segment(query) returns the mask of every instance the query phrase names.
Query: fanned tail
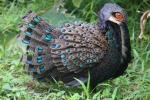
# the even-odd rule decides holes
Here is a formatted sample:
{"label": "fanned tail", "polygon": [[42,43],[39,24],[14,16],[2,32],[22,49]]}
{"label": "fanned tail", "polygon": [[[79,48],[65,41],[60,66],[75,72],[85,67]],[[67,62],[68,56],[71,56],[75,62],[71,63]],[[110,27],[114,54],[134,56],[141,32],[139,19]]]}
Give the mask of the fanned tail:
{"label": "fanned tail", "polygon": [[[26,50],[27,48],[27,52],[26,55],[23,56],[22,61],[24,62],[29,73],[33,75],[34,78],[39,79],[45,80],[45,76],[46,77],[49,75],[51,78],[51,76],[55,77],[56,75],[55,76],[56,72],[55,74],[49,72],[54,69],[54,67],[53,62],[59,64],[60,62],[59,58],[57,58],[57,55],[55,59],[51,59],[51,53],[50,44],[53,43],[55,38],[59,38],[58,37],[60,33],[59,31],[47,23],[41,18],[34,13],[33,14],[30,10],[27,15],[23,17],[24,24],[20,27],[21,33],[18,37],[21,41],[27,45]],[[52,55],[55,56],[55,54]],[[49,74],[54,74],[52,75]],[[55,72],[54,70],[53,72]]]}

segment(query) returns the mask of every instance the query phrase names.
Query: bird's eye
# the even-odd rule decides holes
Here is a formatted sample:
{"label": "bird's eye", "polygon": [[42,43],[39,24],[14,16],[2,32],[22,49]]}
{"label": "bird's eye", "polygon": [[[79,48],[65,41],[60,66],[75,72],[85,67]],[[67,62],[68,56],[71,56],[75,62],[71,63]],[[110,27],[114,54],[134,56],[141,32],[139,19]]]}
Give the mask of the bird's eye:
{"label": "bird's eye", "polygon": [[117,20],[121,22],[124,21],[124,15],[123,14],[119,12],[115,12],[114,15],[114,16],[116,19]]}

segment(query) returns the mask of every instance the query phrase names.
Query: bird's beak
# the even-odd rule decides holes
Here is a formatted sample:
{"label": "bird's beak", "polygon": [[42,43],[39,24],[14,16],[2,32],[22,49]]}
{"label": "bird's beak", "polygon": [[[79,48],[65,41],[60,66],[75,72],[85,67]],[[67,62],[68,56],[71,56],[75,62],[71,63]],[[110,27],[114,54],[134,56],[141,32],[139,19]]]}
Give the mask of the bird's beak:
{"label": "bird's beak", "polygon": [[119,25],[123,22],[121,22],[117,20],[112,16],[110,16],[108,20],[117,24]]}

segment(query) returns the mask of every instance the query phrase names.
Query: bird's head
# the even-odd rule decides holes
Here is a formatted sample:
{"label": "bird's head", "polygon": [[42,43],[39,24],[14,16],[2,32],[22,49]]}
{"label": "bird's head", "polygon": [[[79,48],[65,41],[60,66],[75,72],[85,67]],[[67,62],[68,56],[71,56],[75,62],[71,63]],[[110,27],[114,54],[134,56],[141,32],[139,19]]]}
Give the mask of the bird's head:
{"label": "bird's head", "polygon": [[[105,33],[106,33],[112,33],[114,38],[115,38],[116,42],[116,45],[118,45],[118,52],[121,52],[122,58],[122,62],[123,64],[121,65],[126,66],[131,59],[131,48],[130,44],[129,31],[127,25],[127,14],[123,8],[118,5],[114,3],[108,3],[104,5],[100,12],[100,30]],[[112,32],[107,32],[107,30],[110,31]],[[109,36],[111,34],[107,35]]]}
{"label": "bird's head", "polygon": [[108,21],[111,22],[115,23],[119,25],[124,22],[125,24],[127,21],[127,14],[123,8],[122,8],[118,5],[114,3],[106,3],[100,11],[99,15],[101,24],[100,23],[100,28],[103,29],[104,29],[108,26],[106,26]]}

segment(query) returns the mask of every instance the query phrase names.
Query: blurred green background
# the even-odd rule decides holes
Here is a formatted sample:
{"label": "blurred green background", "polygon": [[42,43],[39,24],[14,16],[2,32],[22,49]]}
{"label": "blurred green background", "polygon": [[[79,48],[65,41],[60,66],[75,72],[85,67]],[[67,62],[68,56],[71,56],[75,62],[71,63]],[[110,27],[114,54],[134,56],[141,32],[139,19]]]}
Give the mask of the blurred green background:
{"label": "blurred green background", "polygon": [[[41,100],[41,99],[46,100],[150,100],[150,36],[147,34],[145,34],[144,39],[140,41],[137,39],[140,32],[140,25],[139,27],[140,18],[143,12],[150,9],[150,0],[0,0],[0,99],[4,100],[8,99],[23,100],[28,100],[32,99]],[[18,47],[19,43],[16,39],[16,35],[20,32],[18,26],[22,23],[21,18],[30,10],[31,10],[37,13],[50,23],[56,26],[58,26],[66,22],[71,22],[77,20],[81,20],[86,21],[91,23],[95,23],[99,20],[97,16],[99,9],[107,2],[114,2],[125,8],[128,13],[128,25],[130,33],[131,40],[132,46],[132,53],[133,59],[128,68],[125,75],[113,80],[109,80],[99,85],[95,93],[89,92],[88,87],[83,85],[77,89],[71,88],[65,88],[61,82],[57,82],[56,84],[46,84],[37,82],[32,80],[30,76],[26,75],[23,69],[23,65],[20,62],[20,58],[22,53],[23,48]],[[149,33],[150,29],[150,21],[146,25],[146,29],[145,33]]]}

